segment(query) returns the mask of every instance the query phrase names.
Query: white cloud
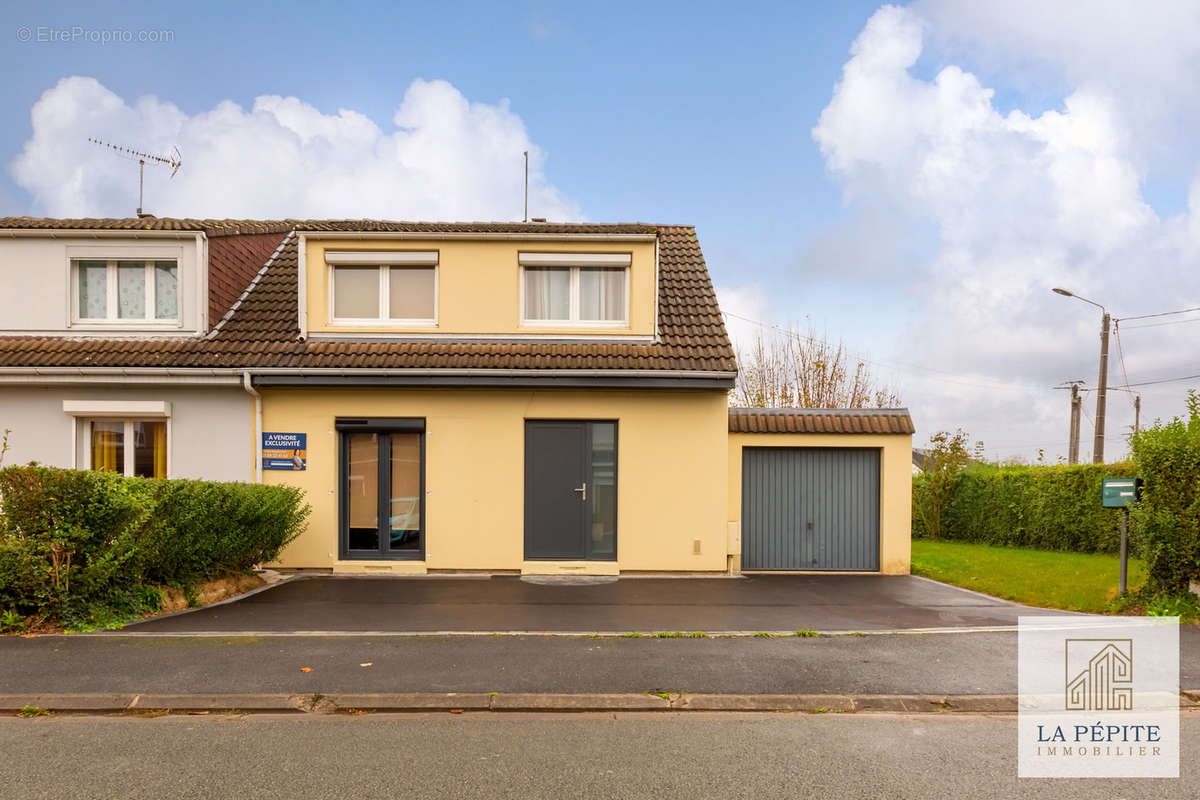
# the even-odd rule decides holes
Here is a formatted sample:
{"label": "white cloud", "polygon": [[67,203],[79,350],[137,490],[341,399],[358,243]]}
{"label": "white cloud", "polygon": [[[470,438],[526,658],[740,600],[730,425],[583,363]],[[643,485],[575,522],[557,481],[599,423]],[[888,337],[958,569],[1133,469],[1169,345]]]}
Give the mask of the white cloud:
{"label": "white cloud", "polygon": [[344,109],[329,115],[295,97],[259,96],[248,110],[228,100],[190,116],[171,103],[148,95],[129,103],[90,77],[69,77],[44,93],[31,110],[33,134],[11,166],[17,183],[31,193],[37,212],[51,216],[130,216],[137,204],[137,168],[86,141],[90,136],[155,152],[180,146],[185,168],[170,182],[164,169],[146,168],[146,209],[161,216],[222,217],[330,217],[455,220],[519,220],[523,212],[524,150],[530,153],[530,213],[558,220],[580,219],[580,209],[547,181],[543,169],[545,154],[531,142],[521,119],[504,100],[494,105],[469,101],[448,82],[416,80],[410,84],[386,130],[359,112]]}
{"label": "white cloud", "polygon": [[[748,284],[740,286],[716,286],[715,290],[722,313],[726,315],[725,323],[735,349],[746,348],[763,328],[751,321],[770,322],[769,302],[766,293],[762,287],[756,284]],[[727,316],[731,314],[738,316]]]}
{"label": "white cloud", "polygon": [[[961,425],[991,444],[1011,444],[1028,455],[1039,441],[1065,453],[1066,399],[1049,387],[1068,377],[1095,380],[1097,315],[1091,308],[1048,292],[1059,284],[1107,304],[1118,316],[1200,305],[1200,223],[1200,183],[1193,183],[1190,210],[1177,218],[1160,219],[1143,198],[1143,180],[1156,148],[1170,147],[1165,139],[1147,139],[1147,103],[1135,101],[1125,79],[1099,63],[1091,45],[1071,46],[1067,28],[1036,14],[1022,21],[1019,10],[971,4],[980,14],[958,13],[959,4],[930,2],[928,15],[888,5],[876,11],[855,41],[841,78],[812,133],[831,173],[842,185],[851,208],[889,208],[897,219],[934,226],[933,254],[903,281],[924,307],[897,349],[898,358],[951,372],[906,382],[923,433]],[[1056,60],[1073,83],[1060,107],[1037,114],[997,109],[993,92],[975,74],[950,63],[928,81],[915,76],[914,68],[932,41],[982,41],[992,35],[991,23],[1006,14],[988,54],[1000,66],[1023,57]],[[1126,364],[1131,379],[1194,373],[1197,333],[1182,326],[1126,332]],[[1154,27],[1137,48],[1120,48],[1154,64],[1137,68],[1142,81],[1195,61],[1200,45],[1191,25],[1166,32]],[[1108,13],[1086,22],[1104,42],[1139,35],[1154,26],[1126,26],[1125,14]],[[1164,416],[1179,410],[1185,385],[1147,392],[1147,404]],[[1109,434],[1118,435],[1130,414],[1122,396],[1110,399]],[[1109,385],[1121,382],[1119,364],[1114,360]]]}
{"label": "white cloud", "polygon": [[1068,85],[1077,91],[1098,92],[1112,97],[1125,112],[1123,121],[1145,144],[1136,155],[1140,161],[1172,155],[1172,147],[1187,146],[1195,123],[1200,120],[1200,99],[1194,91],[1195,76],[1200,66],[1200,5],[1191,0],[1157,0],[1135,4],[1126,0],[1088,0],[1084,3],[1013,0],[964,3],[959,0],[918,0],[912,10],[927,22],[931,45],[941,52],[977,63],[981,68],[1009,80],[1018,88],[1034,88],[1052,82]]}

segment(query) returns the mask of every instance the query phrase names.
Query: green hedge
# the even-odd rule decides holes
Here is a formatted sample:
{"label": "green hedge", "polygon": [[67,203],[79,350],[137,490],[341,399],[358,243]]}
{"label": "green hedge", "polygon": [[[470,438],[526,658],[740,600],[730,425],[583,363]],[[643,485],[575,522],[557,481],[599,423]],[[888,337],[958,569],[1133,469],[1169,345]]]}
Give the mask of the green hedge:
{"label": "green hedge", "polygon": [[35,616],[76,626],[97,624],[151,609],[157,602],[156,584],[190,589],[200,582],[248,570],[252,565],[271,560],[298,535],[310,511],[300,490],[288,487],[194,481],[125,478],[108,473],[50,468],[30,464],[0,469],[0,614]]}
{"label": "green hedge", "polygon": [[[1079,552],[1116,552],[1119,546],[1119,512],[1101,507],[1101,480],[1106,477],[1131,477],[1137,473],[1132,463],[1101,465],[1049,466],[1013,466],[973,465],[951,476],[942,514],[940,539]],[[929,476],[915,476],[913,487],[913,536],[928,539],[919,509],[922,503],[928,508],[931,490]]]}
{"label": "green hedge", "polygon": [[1190,581],[1200,579],[1200,395],[1189,391],[1187,417],[1161,422],[1134,435],[1132,448],[1145,484],[1141,500],[1132,510],[1137,551],[1147,563],[1149,578],[1147,591],[1176,597],[1187,591]]}

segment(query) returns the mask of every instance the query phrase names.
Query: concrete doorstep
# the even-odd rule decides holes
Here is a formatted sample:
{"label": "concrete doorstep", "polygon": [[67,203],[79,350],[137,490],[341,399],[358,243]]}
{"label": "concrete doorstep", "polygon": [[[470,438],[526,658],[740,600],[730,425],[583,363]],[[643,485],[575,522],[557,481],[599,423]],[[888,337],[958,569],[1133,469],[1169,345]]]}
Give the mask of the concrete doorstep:
{"label": "concrete doorstep", "polygon": [[[834,694],[718,694],[674,692],[647,692],[643,693],[583,693],[579,694],[527,693],[396,693],[308,695],[284,694],[148,694],[115,693],[75,694],[0,694],[0,715],[38,716],[46,713],[154,715],[165,713],[263,713],[332,714],[430,712],[485,712],[740,711],[827,713],[1017,713],[1017,695],[856,695]],[[1197,709],[1200,691],[1190,690],[1180,693],[1180,709]]]}

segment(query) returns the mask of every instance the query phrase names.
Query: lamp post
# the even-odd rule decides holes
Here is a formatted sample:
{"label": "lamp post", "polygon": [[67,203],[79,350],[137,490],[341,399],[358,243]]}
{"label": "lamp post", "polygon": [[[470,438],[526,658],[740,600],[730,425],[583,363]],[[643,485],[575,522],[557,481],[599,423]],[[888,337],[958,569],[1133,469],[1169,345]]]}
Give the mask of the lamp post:
{"label": "lamp post", "polygon": [[1072,297],[1095,306],[1102,311],[1100,366],[1097,393],[1095,431],[1093,450],[1093,463],[1104,463],[1104,440],[1107,384],[1109,334],[1111,319],[1109,312],[1101,305],[1062,288],[1056,287],[1051,290],[1061,296]]}

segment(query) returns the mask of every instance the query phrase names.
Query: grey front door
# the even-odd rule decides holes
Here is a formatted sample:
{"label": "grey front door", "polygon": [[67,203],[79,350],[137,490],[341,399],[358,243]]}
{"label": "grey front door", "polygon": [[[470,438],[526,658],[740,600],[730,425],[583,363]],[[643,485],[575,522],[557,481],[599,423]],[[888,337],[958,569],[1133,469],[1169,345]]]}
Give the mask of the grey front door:
{"label": "grey front door", "polygon": [[874,571],[879,569],[880,452],[870,448],[747,448],[743,449],[742,488],[743,570],[837,570]]}
{"label": "grey front door", "polygon": [[616,423],[569,420],[527,420],[526,425],[525,470],[525,558],[532,560],[614,560],[616,556]]}

